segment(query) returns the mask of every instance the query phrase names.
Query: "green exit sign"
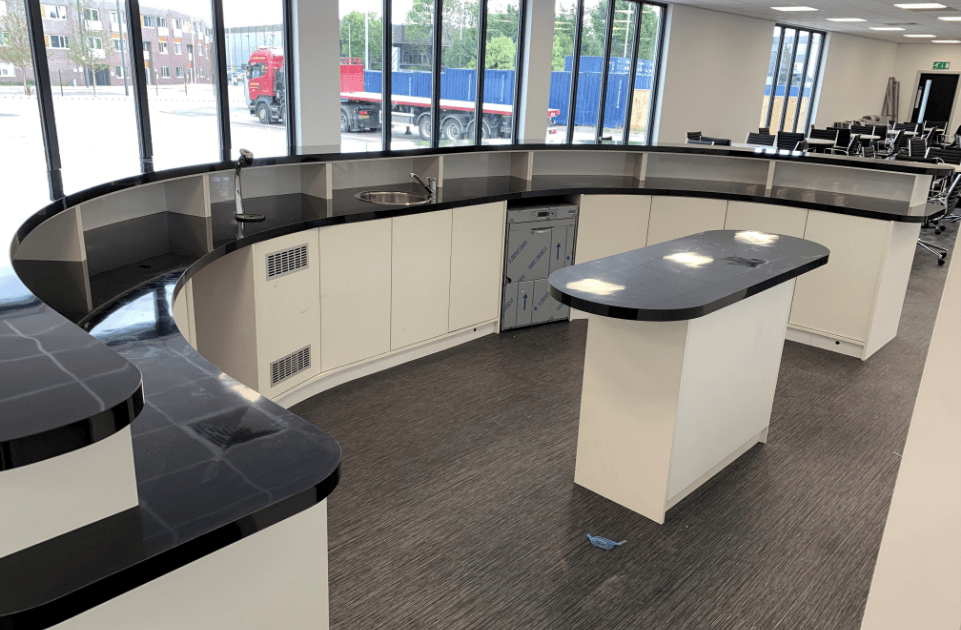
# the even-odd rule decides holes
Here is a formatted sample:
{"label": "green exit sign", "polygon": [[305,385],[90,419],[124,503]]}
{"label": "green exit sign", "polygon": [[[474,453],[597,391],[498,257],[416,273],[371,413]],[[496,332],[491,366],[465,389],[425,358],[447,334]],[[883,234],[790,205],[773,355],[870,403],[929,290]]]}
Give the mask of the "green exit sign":
{"label": "green exit sign", "polygon": [[948,70],[950,66],[950,62],[945,61],[933,62],[933,70]]}

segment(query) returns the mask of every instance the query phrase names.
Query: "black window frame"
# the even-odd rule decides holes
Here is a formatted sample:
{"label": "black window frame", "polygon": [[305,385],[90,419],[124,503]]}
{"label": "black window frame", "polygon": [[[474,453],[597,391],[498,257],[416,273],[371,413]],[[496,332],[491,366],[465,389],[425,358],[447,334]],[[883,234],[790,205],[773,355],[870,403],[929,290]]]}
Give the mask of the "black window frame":
{"label": "black window frame", "polygon": [[[779,30],[775,36],[777,45],[770,95],[765,118],[761,126],[770,128],[784,48],[784,40],[786,29],[794,30],[794,39],[791,49],[791,61],[789,68],[784,100],[777,130],[771,129],[772,133],[781,132],[798,133],[798,120],[804,95],[804,89],[811,60],[811,49],[815,35],[821,35],[815,70],[812,80],[812,91],[801,132],[806,134],[810,126],[817,98],[821,71],[823,67],[823,57],[826,46],[827,32],[816,29],[801,27],[785,23],[776,23],[775,28]],[[784,130],[784,123],[793,82],[793,69],[797,62],[798,46],[802,33],[807,33],[807,45],[799,92],[795,107],[791,130]],[[774,49],[774,41],[772,41],[772,52]]]}

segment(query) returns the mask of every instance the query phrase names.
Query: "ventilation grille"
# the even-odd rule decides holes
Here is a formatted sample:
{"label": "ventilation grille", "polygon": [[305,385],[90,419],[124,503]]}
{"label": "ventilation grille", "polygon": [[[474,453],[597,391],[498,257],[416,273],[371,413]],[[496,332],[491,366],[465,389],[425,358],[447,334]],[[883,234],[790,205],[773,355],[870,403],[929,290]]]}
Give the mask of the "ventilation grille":
{"label": "ventilation grille", "polygon": [[308,267],[307,243],[299,246],[273,253],[267,255],[267,278],[270,279],[286,275]]}
{"label": "ventilation grille", "polygon": [[278,384],[298,373],[310,367],[310,347],[308,346],[297,351],[270,364],[271,382],[271,387]]}

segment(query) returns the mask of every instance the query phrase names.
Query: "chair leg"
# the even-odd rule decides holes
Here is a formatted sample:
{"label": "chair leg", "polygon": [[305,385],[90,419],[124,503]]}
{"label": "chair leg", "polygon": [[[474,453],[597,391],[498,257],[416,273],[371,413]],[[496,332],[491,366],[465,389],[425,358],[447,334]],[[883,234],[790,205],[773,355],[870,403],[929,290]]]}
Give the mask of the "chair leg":
{"label": "chair leg", "polygon": [[943,265],[945,261],[947,250],[938,246],[919,240],[916,242],[921,248],[937,256],[939,265]]}

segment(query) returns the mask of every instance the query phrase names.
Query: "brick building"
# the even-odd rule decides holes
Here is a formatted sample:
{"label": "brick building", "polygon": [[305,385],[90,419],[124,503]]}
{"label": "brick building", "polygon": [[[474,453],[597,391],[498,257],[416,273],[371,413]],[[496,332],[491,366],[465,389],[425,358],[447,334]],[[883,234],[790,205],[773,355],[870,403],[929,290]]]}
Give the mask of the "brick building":
{"label": "brick building", "polygon": [[[124,11],[125,3],[114,2],[98,0],[61,0],[41,3],[44,37],[52,85],[89,85],[96,80],[96,85],[123,85],[125,73],[129,77],[130,60]],[[140,18],[148,85],[181,85],[185,83],[212,83],[211,71],[213,47],[212,32],[205,19],[175,11],[141,5]],[[4,83],[19,83],[22,79],[22,70],[0,62],[0,80]],[[91,62],[82,65],[77,55],[90,55]],[[0,0],[0,14],[6,9],[4,0]],[[27,70],[27,80],[33,80],[33,70]],[[78,20],[78,11],[83,13],[83,20]]]}

